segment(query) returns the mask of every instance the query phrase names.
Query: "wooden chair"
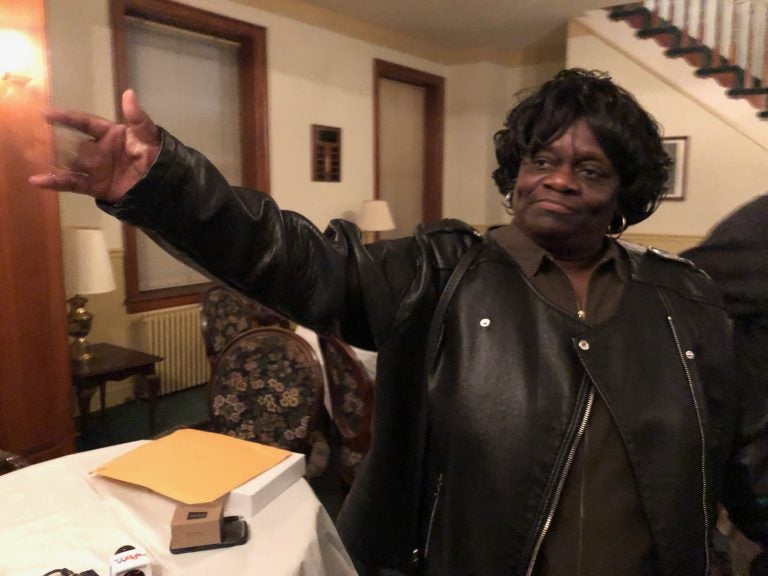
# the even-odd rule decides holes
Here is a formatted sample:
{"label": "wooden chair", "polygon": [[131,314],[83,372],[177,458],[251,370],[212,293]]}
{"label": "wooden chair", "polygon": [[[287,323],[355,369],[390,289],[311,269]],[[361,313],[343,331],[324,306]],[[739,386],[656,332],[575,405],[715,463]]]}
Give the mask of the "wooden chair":
{"label": "wooden chair", "polygon": [[322,369],[318,358],[309,343],[292,331],[277,327],[265,327],[250,330],[238,336],[224,348],[216,360],[210,384],[210,430],[304,454],[309,457],[307,472],[309,477],[321,474],[327,463],[329,450],[321,431],[324,422]]}
{"label": "wooden chair", "polygon": [[288,329],[291,324],[289,320],[260,303],[246,297],[233,289],[220,285],[216,285],[205,290],[201,296],[201,328],[207,356],[212,367],[218,355],[235,337],[251,329],[266,326],[278,326]]}
{"label": "wooden chair", "polygon": [[326,375],[330,394],[333,420],[340,434],[341,442],[338,457],[339,470],[342,481],[349,486],[352,482],[359,466],[371,444],[371,424],[374,390],[374,383],[351,347],[335,336],[318,334],[319,345],[324,359]]}

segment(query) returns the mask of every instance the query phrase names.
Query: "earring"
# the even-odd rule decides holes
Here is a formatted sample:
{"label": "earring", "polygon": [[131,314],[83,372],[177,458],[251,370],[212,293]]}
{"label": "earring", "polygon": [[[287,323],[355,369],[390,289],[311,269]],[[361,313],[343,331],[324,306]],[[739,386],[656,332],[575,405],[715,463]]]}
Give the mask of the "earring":
{"label": "earring", "polygon": [[[502,205],[506,213],[512,216],[515,214],[513,207],[513,191],[511,190],[506,193],[501,201],[501,205]],[[513,180],[511,188],[514,189],[514,182]]]}
{"label": "earring", "polygon": [[[607,231],[607,235],[614,240],[618,240],[621,236],[628,226],[626,218],[622,212],[617,211],[610,223]],[[618,228],[614,224],[617,216],[619,217],[620,221]]]}

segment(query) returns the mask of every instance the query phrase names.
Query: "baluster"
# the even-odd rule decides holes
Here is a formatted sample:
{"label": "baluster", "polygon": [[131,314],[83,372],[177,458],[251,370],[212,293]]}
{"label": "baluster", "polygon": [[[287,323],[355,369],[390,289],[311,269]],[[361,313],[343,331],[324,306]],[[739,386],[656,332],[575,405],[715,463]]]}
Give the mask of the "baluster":
{"label": "baluster", "polygon": [[686,2],[683,0],[674,0],[672,6],[672,24],[676,27],[681,30],[685,30],[686,8]]}
{"label": "baluster", "polygon": [[671,0],[659,0],[658,5],[658,16],[662,19],[668,21],[670,20],[671,8]]}
{"label": "baluster", "polygon": [[750,42],[750,57],[749,78],[746,79],[745,86],[753,87],[760,85],[760,80],[763,70],[763,57],[765,53],[765,21],[766,9],[765,2],[756,2],[752,4],[752,12],[751,16],[752,22],[752,42]]}
{"label": "baluster", "polygon": [[760,41],[762,43],[760,51],[762,54],[762,62],[760,78],[758,80],[760,86],[764,86],[768,85],[768,27],[766,24],[766,19],[767,15],[764,8],[764,13],[762,19],[763,33],[759,35]]}
{"label": "baluster", "polygon": [[732,55],[731,62],[748,71],[748,63],[750,39],[750,2],[741,2],[734,5],[733,39],[735,44],[735,51]]}
{"label": "baluster", "polygon": [[736,47],[734,29],[734,6],[732,2],[727,1],[722,5],[719,25],[721,32],[721,50],[723,58],[731,59],[736,51]]}
{"label": "baluster", "polygon": [[702,32],[701,39],[704,44],[712,48],[713,52],[717,50],[715,27],[715,18],[717,11],[717,2],[710,1],[703,4]]}
{"label": "baluster", "polygon": [[691,45],[693,40],[700,44],[701,40],[701,2],[698,0],[690,0],[687,12],[688,14],[688,20],[686,29],[686,33],[688,37],[687,45]]}

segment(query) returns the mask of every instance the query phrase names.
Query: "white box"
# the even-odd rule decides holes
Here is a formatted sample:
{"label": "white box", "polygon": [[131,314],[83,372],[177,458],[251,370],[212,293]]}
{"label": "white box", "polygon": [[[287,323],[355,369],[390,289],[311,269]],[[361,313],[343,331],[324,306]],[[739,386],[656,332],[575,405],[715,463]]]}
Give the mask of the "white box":
{"label": "white box", "polygon": [[295,482],[302,478],[305,472],[305,458],[304,454],[291,453],[288,457],[273,467],[231,491],[224,509],[224,515],[236,515],[246,517],[253,516]]}

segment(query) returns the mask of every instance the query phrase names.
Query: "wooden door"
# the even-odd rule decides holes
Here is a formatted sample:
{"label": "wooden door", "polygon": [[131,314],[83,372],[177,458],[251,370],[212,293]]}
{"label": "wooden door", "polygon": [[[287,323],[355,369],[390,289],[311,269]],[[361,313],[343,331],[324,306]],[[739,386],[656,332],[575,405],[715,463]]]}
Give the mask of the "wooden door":
{"label": "wooden door", "polygon": [[24,77],[12,85],[0,80],[0,229],[0,416],[0,448],[14,452],[34,462],[67,454],[74,450],[74,421],[66,327],[58,199],[55,193],[38,190],[26,183],[30,174],[47,169],[51,158],[51,130],[40,115],[47,102],[48,90],[45,51],[44,0],[0,0],[0,19],[3,29],[18,34],[30,49],[30,63],[20,71]]}
{"label": "wooden door", "polygon": [[395,224],[395,230],[380,233],[380,238],[389,239],[411,235],[417,224],[423,221],[424,188],[425,88],[388,79],[381,79],[379,83],[379,189],[379,199],[388,201]]}
{"label": "wooden door", "polygon": [[[414,191],[406,192],[416,204],[403,208],[408,220],[403,227],[397,221],[398,207],[393,205],[397,229],[396,235],[411,234],[414,229],[405,229],[416,216],[420,208],[420,216],[416,222],[427,222],[442,218],[443,143],[444,135],[444,78],[397,64],[376,59],[374,63],[374,112],[375,198],[384,198],[393,203],[399,202],[397,190],[384,190],[382,162],[388,160],[383,157],[382,135],[393,134],[392,126],[383,127],[381,122],[389,122],[386,113],[382,114],[382,95],[397,93],[410,102],[409,106],[423,106],[423,112],[409,121],[423,123],[414,131],[410,131],[409,140],[421,137],[422,143],[415,142],[416,146],[421,146],[418,167],[410,170],[410,176],[417,178],[420,170],[422,181],[418,198],[412,198]],[[397,139],[397,133],[386,137]],[[393,185],[391,181],[385,185]]]}

